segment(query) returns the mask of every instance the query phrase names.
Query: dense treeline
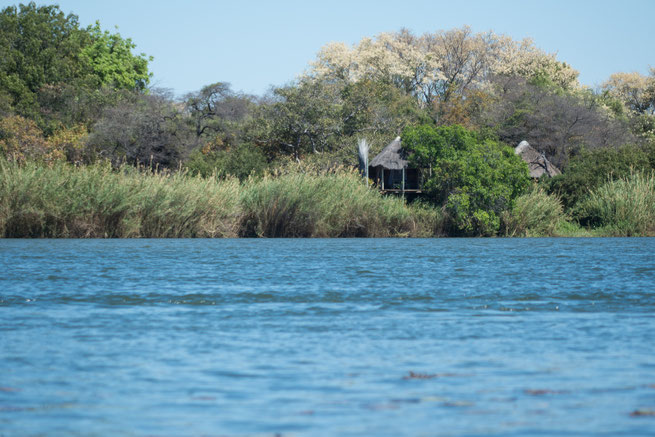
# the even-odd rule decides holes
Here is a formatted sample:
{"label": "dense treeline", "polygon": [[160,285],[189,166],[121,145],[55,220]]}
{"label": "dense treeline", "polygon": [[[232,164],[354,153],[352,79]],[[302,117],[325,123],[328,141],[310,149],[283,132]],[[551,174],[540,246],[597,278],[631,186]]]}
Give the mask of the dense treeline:
{"label": "dense treeline", "polygon": [[[406,30],[364,39],[355,45],[329,44],[322,48],[303,76],[260,97],[238,92],[220,81],[181,97],[149,86],[148,55],[133,53],[135,46],[130,39],[102,29],[99,23],[83,28],[74,14],[65,15],[58,7],[29,4],[5,8],[0,15],[0,159],[4,161],[2,178],[34,165],[43,167],[44,174],[77,177],[75,167],[110,165],[118,178],[130,166],[153,172],[152,178],[189,178],[188,186],[202,187],[201,178],[240,184],[240,206],[250,208],[246,216],[258,223],[268,204],[254,195],[243,195],[260,179],[273,187],[274,173],[301,178],[298,161],[324,176],[339,166],[354,167],[357,162],[355,146],[360,138],[367,138],[373,155],[400,134],[414,164],[433,169],[425,182],[424,213],[439,216],[438,235],[545,235],[578,233],[570,223],[610,230],[611,234],[654,234],[655,227],[648,225],[632,231],[588,206],[610,188],[628,190],[632,183],[647,194],[655,163],[655,68],[648,77],[635,73],[615,73],[596,91],[580,86],[575,69],[536,48],[531,41],[519,41],[491,32],[477,34],[463,28],[417,36]],[[532,186],[525,166],[510,149],[525,139],[563,171],[562,175]],[[298,231],[267,231],[239,222],[252,235],[415,235],[405,227],[403,231],[301,231],[302,223],[314,220],[303,216],[286,217]],[[156,235],[148,231],[123,232],[105,230],[88,235]],[[15,224],[22,205],[13,203],[11,215],[5,204],[5,220]],[[224,235],[220,232],[162,233],[166,235]],[[305,190],[304,207],[320,200]],[[1,188],[7,197],[9,181],[3,178]],[[326,196],[337,204],[344,199]]]}

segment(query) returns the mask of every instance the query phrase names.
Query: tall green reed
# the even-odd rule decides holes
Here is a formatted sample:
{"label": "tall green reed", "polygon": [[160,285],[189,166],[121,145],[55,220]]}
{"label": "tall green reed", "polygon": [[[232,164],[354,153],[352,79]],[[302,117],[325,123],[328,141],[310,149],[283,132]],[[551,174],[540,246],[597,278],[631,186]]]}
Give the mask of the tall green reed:
{"label": "tall green reed", "polygon": [[655,236],[655,173],[633,173],[627,177],[608,182],[591,192],[584,200],[580,202],[575,210],[575,214],[587,225],[598,229],[602,235],[621,236]]}
{"label": "tall green reed", "polygon": [[21,165],[0,160],[0,237],[89,237],[112,238],[137,237],[232,237],[241,236],[274,237],[374,237],[433,236],[440,232],[442,216],[439,210],[428,207],[407,206],[403,199],[383,196],[376,190],[368,187],[356,172],[344,169],[322,170],[304,166],[288,167],[281,173],[247,180],[242,185],[238,180],[193,177],[183,172],[157,172],[125,166],[114,170],[109,164],[75,167],[61,162],[46,166],[29,162]]}
{"label": "tall green reed", "polygon": [[557,234],[557,229],[565,222],[567,218],[563,210],[562,204],[559,198],[553,195],[549,195],[540,187],[534,187],[529,192],[521,196],[516,199],[512,210],[504,212],[501,216],[501,234],[512,237],[534,237],[553,236]]}

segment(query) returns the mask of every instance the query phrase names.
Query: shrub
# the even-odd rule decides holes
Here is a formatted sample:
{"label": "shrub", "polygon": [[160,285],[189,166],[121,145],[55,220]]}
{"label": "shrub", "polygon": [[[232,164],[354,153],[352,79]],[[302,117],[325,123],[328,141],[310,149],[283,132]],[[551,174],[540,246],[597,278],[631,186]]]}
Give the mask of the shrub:
{"label": "shrub", "polygon": [[245,143],[232,148],[228,150],[206,150],[208,151],[198,150],[194,151],[187,162],[186,167],[192,175],[199,175],[205,177],[215,174],[221,177],[230,176],[243,180],[247,179],[250,175],[262,175],[268,164],[265,156],[261,149],[253,145]]}
{"label": "shrub", "polygon": [[561,202],[557,196],[549,195],[540,187],[534,187],[531,191],[517,198],[511,211],[505,211],[502,215],[502,230],[504,235],[512,237],[516,236],[523,237],[554,236],[557,230],[566,220]]}
{"label": "shrub", "polygon": [[528,168],[521,158],[515,155],[512,148],[477,134],[460,126],[441,127],[437,128],[425,125],[404,130],[402,138],[404,148],[410,152],[410,161],[419,168],[431,168],[431,175],[424,185],[424,190],[433,203],[443,207],[450,218],[451,227],[450,232],[456,235],[496,235],[500,226],[500,214],[507,209],[511,209],[515,198],[524,192],[529,185]]}
{"label": "shrub", "polygon": [[576,208],[576,212],[584,225],[601,228],[603,234],[617,236],[655,236],[655,173],[633,173],[627,177],[609,181],[590,193]]}
{"label": "shrub", "polygon": [[578,155],[570,159],[570,163],[564,173],[545,182],[547,191],[560,197],[566,210],[570,210],[592,190],[596,189],[608,181],[627,177],[634,171],[649,171],[655,163],[655,148],[643,146],[626,145],[619,148],[607,148],[592,150],[584,150]]}

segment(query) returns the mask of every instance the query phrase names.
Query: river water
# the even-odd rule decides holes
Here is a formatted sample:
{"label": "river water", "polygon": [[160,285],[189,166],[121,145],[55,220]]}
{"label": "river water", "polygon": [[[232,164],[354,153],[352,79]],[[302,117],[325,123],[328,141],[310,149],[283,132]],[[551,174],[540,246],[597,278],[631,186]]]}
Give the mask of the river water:
{"label": "river water", "polygon": [[98,240],[0,240],[0,435],[156,435],[299,436],[564,435],[655,435],[655,239],[627,239],[496,239]]}

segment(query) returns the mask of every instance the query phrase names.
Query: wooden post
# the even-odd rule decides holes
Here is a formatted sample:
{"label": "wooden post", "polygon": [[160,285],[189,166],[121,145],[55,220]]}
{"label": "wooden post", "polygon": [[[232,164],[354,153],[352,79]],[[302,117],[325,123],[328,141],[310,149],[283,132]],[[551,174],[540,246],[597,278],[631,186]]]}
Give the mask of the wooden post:
{"label": "wooden post", "polygon": [[405,171],[405,167],[403,167],[402,170],[402,183],[401,181],[402,196],[404,199],[405,183],[405,178],[406,174]]}
{"label": "wooden post", "polygon": [[381,172],[382,170],[381,186],[382,191],[384,191],[384,167],[382,167]]}

